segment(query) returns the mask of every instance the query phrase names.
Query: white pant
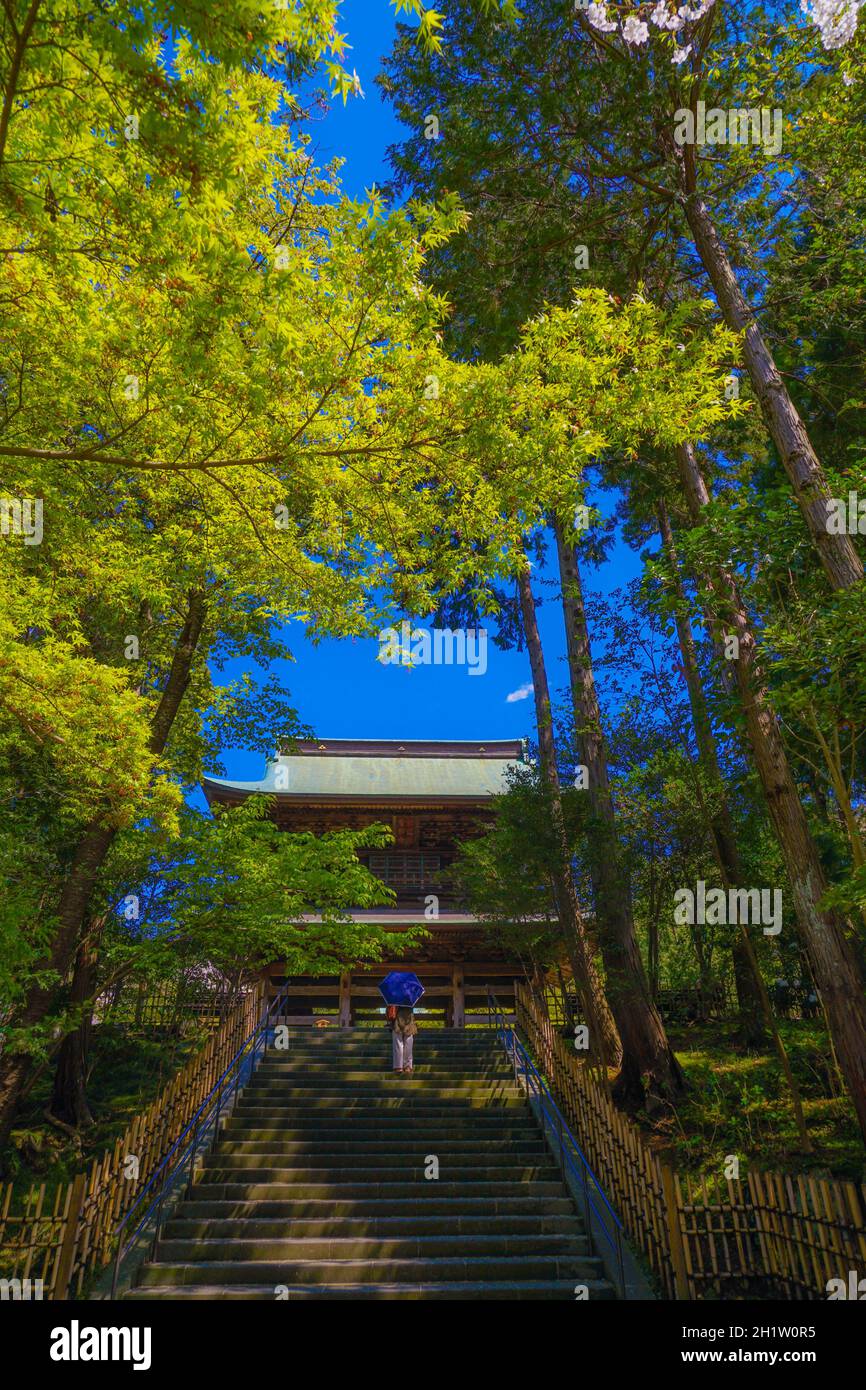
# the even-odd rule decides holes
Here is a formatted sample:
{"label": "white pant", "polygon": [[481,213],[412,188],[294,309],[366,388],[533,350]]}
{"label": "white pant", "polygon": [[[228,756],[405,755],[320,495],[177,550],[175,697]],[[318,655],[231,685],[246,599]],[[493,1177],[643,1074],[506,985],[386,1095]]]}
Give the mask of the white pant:
{"label": "white pant", "polygon": [[413,1049],[414,1035],[405,1036],[395,1028],[392,1033],[392,1040],[393,1064],[394,1070],[412,1066],[413,1058]]}

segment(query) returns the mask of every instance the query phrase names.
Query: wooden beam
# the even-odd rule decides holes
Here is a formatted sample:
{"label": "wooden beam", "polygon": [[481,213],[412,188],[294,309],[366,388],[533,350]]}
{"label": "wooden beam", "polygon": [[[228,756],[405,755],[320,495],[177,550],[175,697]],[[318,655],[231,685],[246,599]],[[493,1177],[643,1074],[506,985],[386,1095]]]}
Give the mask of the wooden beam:
{"label": "wooden beam", "polygon": [[[432,961],[420,960],[413,962],[405,958],[401,960],[384,961],[374,966],[357,966],[353,972],[353,979],[363,983],[376,983],[386,974],[393,970],[404,970],[413,969],[421,977],[439,974],[450,979],[455,960]],[[499,961],[495,962],[478,961],[465,957],[461,962],[465,972],[482,987],[486,976],[505,976],[511,981],[517,976],[522,978],[522,971],[512,963]],[[272,963],[268,968],[268,974],[284,976],[288,973],[282,963]],[[335,974],[331,976],[305,977],[317,983],[330,980],[336,984],[339,977]]]}
{"label": "wooden beam", "polygon": [[272,987],[275,995],[283,992],[287,997],[297,997],[308,996],[325,998],[339,995],[339,980],[318,985],[303,985],[279,987]]}
{"label": "wooden beam", "polygon": [[[425,988],[425,994],[419,1002],[419,1007],[423,1007],[423,999],[433,996],[450,996],[453,988],[452,983],[430,985]],[[353,986],[353,996],[369,998],[376,997],[384,1005],[379,989],[375,986],[355,984]]]}

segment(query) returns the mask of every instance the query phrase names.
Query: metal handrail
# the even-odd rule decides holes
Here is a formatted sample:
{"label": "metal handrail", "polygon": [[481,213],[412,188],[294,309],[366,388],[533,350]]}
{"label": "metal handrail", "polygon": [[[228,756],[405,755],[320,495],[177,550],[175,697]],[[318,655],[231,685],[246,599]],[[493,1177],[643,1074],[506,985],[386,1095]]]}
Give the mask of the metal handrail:
{"label": "metal handrail", "polygon": [[[284,987],[272,1000],[266,1003],[260,1021],[247,1037],[158,1166],[116,1229],[117,1244],[113,1266],[111,1298],[116,1298],[120,1267],[154,1213],[156,1218],[150,1253],[155,1254],[162,1224],[165,1201],[188,1161],[188,1188],[192,1187],[197,1156],[210,1131],[217,1137],[222,1115],[228,1103],[248,1080],[267,1047],[272,1013],[280,1014],[288,996],[288,986]],[[138,1221],[132,1234],[124,1238],[124,1232],[161,1176],[161,1180],[145,1212]]]}
{"label": "metal handrail", "polygon": [[[507,1022],[494,992],[488,987],[488,1016],[512,1063],[516,1082],[520,1084],[522,1078],[528,1098],[537,1100],[540,1108],[543,1132],[547,1121],[556,1138],[557,1156],[564,1176],[566,1164],[582,1188],[585,1224],[589,1237],[597,1230],[605,1237],[614,1256],[618,1289],[621,1296],[625,1293],[623,1226],[545,1082],[513,1027]],[[594,1201],[591,1189],[600,1198],[609,1220]],[[590,1211],[595,1215],[595,1226],[590,1219]]]}

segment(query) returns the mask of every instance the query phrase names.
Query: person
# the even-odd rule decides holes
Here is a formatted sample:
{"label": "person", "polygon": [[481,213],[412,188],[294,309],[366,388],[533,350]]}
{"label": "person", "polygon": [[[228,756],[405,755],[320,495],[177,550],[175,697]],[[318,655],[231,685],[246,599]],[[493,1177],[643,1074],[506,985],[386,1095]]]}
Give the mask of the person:
{"label": "person", "polygon": [[392,1024],[392,1052],[394,1073],[413,1073],[413,1042],[418,1029],[412,1008],[402,1006],[397,1009]]}

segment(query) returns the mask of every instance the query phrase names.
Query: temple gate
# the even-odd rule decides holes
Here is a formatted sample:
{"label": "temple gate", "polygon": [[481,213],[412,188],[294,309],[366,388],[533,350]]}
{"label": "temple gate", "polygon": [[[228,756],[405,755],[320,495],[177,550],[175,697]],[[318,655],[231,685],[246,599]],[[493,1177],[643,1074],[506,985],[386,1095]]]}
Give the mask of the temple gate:
{"label": "temple gate", "polygon": [[[319,833],[342,828],[360,829],[376,822],[391,825],[395,842],[382,850],[359,851],[359,859],[397,895],[392,907],[352,911],[352,920],[385,926],[393,936],[394,948],[387,960],[329,977],[296,976],[288,980],[283,962],[274,962],[267,972],[273,992],[286,985],[294,1020],[351,1026],[378,1016],[382,1007],[377,983],[390,969],[414,969],[425,985],[424,1010],[447,1027],[463,1028],[471,1011],[486,1010],[488,983],[493,987],[504,1010],[513,1011],[515,980],[524,977],[523,967],[493,944],[485,925],[463,909],[446,877],[460,842],[482,833],[492,820],[491,797],[507,789],[507,771],[525,758],[521,741],[368,741],[327,739],[300,742],[292,754],[281,754],[268,764],[265,777],[257,783],[205,778],[203,787],[210,804],[236,805],[252,794],[267,793],[275,798],[274,819],[281,829]],[[430,934],[421,945],[402,947],[400,937],[419,925]]]}

